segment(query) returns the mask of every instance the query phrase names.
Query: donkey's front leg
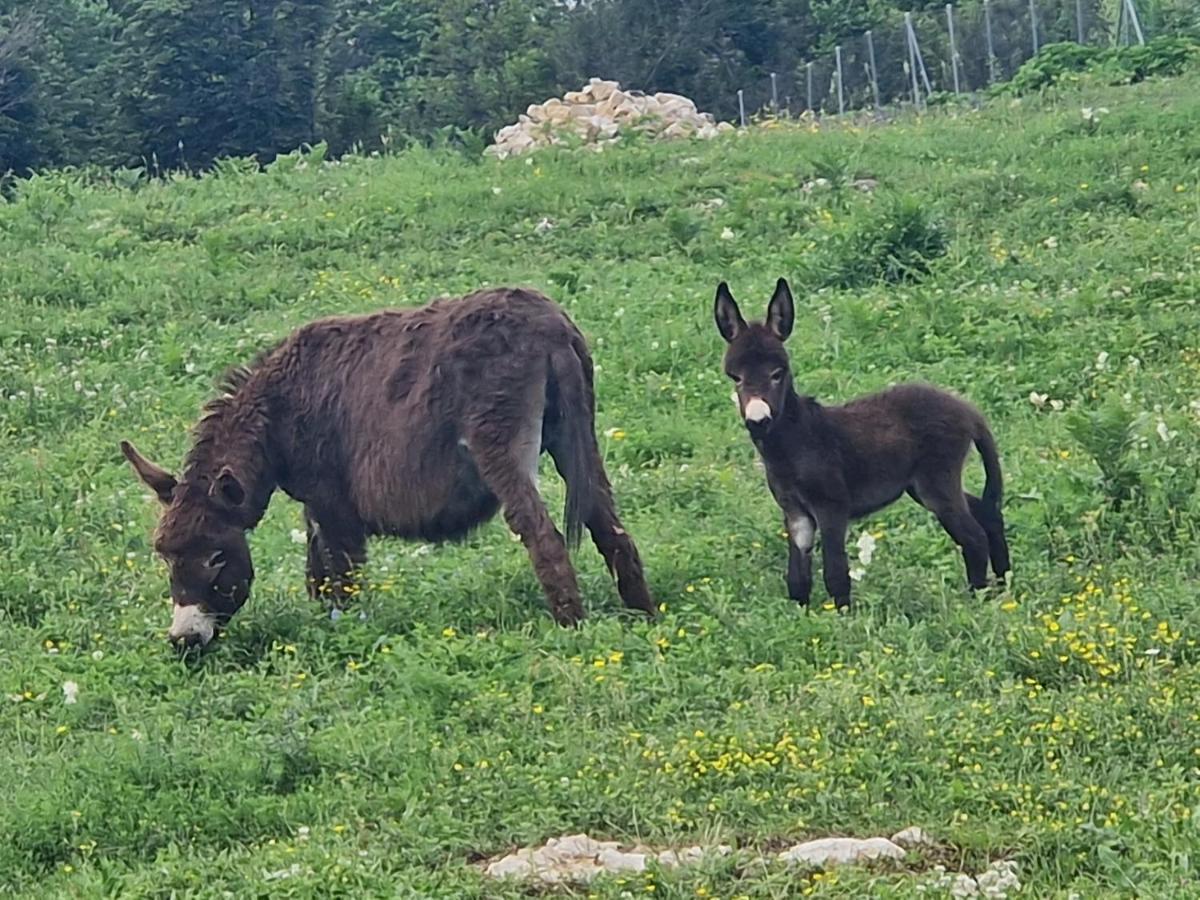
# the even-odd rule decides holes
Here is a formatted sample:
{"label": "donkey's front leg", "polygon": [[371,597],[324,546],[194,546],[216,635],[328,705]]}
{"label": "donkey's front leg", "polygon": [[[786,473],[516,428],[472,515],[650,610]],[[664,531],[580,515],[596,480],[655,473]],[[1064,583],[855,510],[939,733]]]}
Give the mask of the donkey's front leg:
{"label": "donkey's front leg", "polygon": [[305,518],[307,533],[307,588],[310,598],[336,609],[344,609],[360,590],[360,570],[366,559],[366,542],[361,530],[348,524],[329,519],[319,520],[311,508],[305,506]]}
{"label": "donkey's front leg", "polygon": [[839,612],[849,609],[851,602],[851,582],[845,544],[849,517],[844,509],[825,509],[817,512],[817,521],[821,536],[823,563],[823,576],[827,591],[834,601]]}
{"label": "donkey's front leg", "polygon": [[810,600],[812,584],[812,550],[815,539],[816,527],[812,519],[806,513],[786,517],[785,524],[789,539],[789,550],[787,584],[790,598],[801,605],[807,607]]}

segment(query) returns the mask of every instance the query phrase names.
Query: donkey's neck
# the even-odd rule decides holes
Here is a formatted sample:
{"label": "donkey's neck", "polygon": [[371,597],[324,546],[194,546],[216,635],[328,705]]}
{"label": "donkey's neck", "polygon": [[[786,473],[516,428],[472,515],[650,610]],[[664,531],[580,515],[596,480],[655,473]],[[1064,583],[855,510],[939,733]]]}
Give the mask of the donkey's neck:
{"label": "donkey's neck", "polygon": [[790,456],[810,450],[823,453],[828,442],[829,426],[824,407],[812,397],[798,395],[794,389],[789,389],[785,397],[784,407],[779,423],[762,439],[761,448],[765,456]]}
{"label": "donkey's neck", "polygon": [[195,431],[194,443],[186,459],[182,477],[184,482],[196,483],[207,490],[227,466],[245,491],[246,499],[238,511],[244,528],[254,528],[265,513],[271,496],[278,485],[275,457],[271,442],[270,408],[264,385],[255,378],[242,386],[234,393],[227,394],[209,403]]}

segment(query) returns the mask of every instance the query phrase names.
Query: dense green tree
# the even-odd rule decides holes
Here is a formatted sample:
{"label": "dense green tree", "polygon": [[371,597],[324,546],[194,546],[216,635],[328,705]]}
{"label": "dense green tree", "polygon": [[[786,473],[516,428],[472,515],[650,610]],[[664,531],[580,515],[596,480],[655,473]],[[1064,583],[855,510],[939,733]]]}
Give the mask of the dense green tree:
{"label": "dense green tree", "polygon": [[[873,28],[884,100],[906,95],[911,90],[902,25],[905,12],[913,12],[931,81],[939,88],[951,83],[943,0],[305,0],[37,0],[0,0],[0,171],[87,163],[202,168],[221,156],[252,155],[265,162],[302,144],[326,140],[336,155],[356,146],[377,150],[390,140],[422,140],[455,128],[486,132],[512,120],[527,106],[598,76],[620,80],[628,89],[681,92],[724,119],[737,115],[737,90],[744,88],[751,111],[767,101],[770,73],[779,73],[781,98],[806,99],[806,62],[813,62],[814,103],[830,103],[833,47],[842,47],[846,93],[853,104],[869,98],[864,30]],[[1030,53],[1029,0],[991,0],[997,75],[1009,77]],[[981,0],[955,3],[962,79],[980,88],[989,77]],[[1195,30],[1200,0],[1138,0],[1147,33]],[[1036,0],[1041,43],[1075,38],[1075,0]],[[1087,40],[1110,39],[1117,0],[1082,0]]]}

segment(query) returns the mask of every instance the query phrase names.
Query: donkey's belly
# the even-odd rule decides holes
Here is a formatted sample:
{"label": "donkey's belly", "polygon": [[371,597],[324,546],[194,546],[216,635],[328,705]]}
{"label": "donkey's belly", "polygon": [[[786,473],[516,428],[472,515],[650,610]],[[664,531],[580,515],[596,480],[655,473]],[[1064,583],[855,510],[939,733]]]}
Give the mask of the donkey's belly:
{"label": "donkey's belly", "polygon": [[[499,501],[483,481],[471,459],[464,453],[451,451],[445,458],[446,467],[435,473],[406,473],[393,481],[383,508],[373,510],[371,530],[377,534],[434,542],[459,540],[468,535],[470,531],[494,517],[500,506]],[[372,498],[376,507],[380,498]]]}

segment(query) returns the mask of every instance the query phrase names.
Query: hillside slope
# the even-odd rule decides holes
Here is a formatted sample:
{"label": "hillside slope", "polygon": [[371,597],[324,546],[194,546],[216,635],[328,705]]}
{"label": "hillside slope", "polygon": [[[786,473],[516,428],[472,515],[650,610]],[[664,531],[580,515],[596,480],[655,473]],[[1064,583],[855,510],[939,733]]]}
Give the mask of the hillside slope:
{"label": "hillside slope", "polygon": [[[803,875],[729,861],[593,884],[594,896],[913,896],[935,863],[977,873],[993,858],[1015,858],[1030,896],[1186,895],[1200,811],[1198,630],[1200,411],[1200,77],[867,127],[771,127],[702,145],[635,146],[604,154],[564,153],[499,164],[422,151],[322,166],[293,156],[260,175],[232,162],[211,177],[120,185],[69,173],[32,180],[0,212],[0,735],[0,873],[27,895],[521,896],[482,881],[471,860],[562,833],[664,844],[726,841],[755,851],[809,835],[888,833],[916,823],[943,843],[904,867]],[[598,365],[598,427],[619,502],[665,614],[653,625],[625,617],[599,558],[586,547],[575,556],[592,619],[576,633],[553,627],[523,551],[497,521],[461,547],[376,543],[361,612],[332,625],[304,598],[300,509],[280,496],[252,540],[259,577],[251,602],[203,661],[177,661],[162,639],[170,614],[164,571],[149,550],[155,509],[116,451],[122,437],[174,468],[215,375],[308,319],[507,283],[528,283],[555,295],[588,334]],[[905,500],[858,526],[877,540],[850,618],[798,611],[786,598],[780,521],[730,403],[710,301],[720,278],[758,316],[778,275],[791,277],[799,305],[791,355],[800,388],[833,402],[901,379],[925,378],[967,394],[990,416],[1003,453],[1016,580],[1011,593],[973,601],[964,593],[959,553],[925,511]],[[927,257],[931,273],[921,281],[879,281]],[[550,508],[561,509],[561,486],[545,465]]]}

